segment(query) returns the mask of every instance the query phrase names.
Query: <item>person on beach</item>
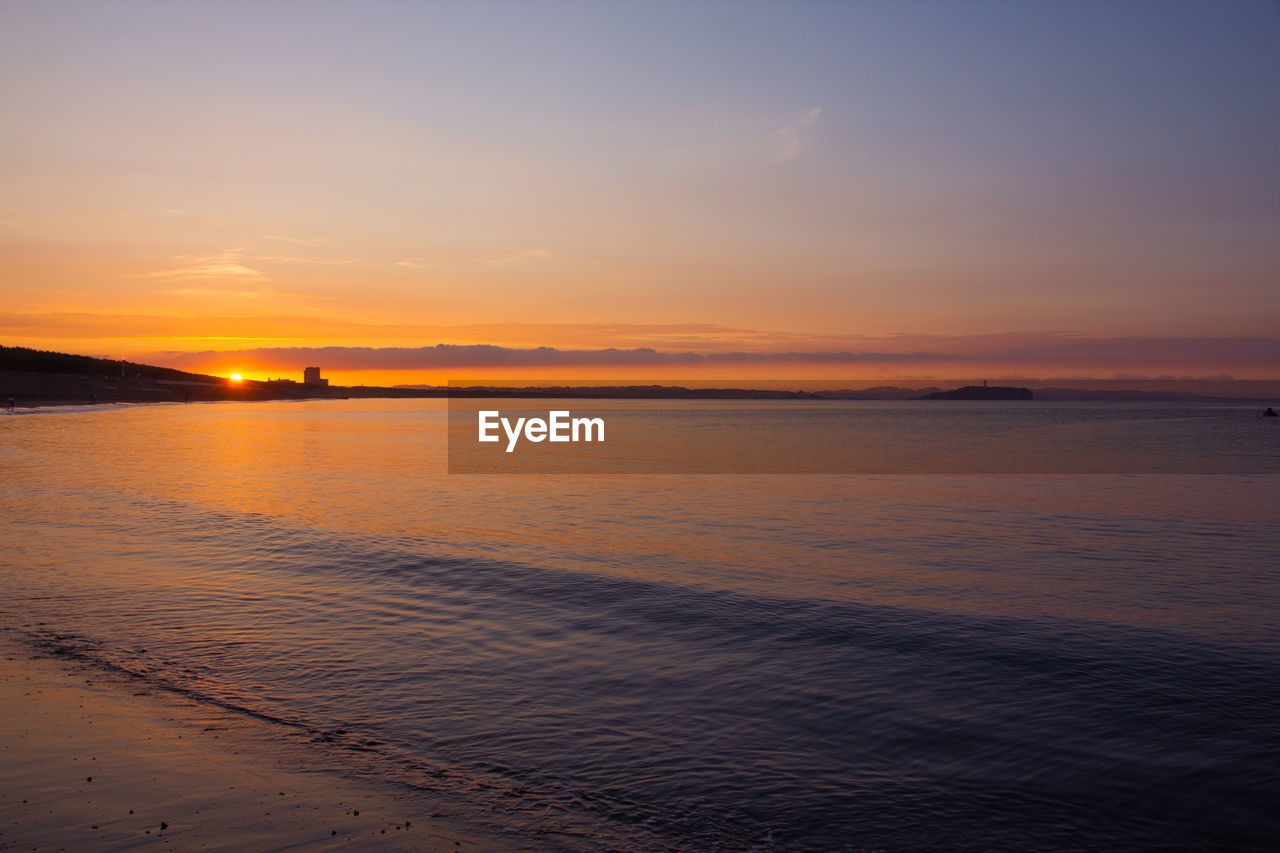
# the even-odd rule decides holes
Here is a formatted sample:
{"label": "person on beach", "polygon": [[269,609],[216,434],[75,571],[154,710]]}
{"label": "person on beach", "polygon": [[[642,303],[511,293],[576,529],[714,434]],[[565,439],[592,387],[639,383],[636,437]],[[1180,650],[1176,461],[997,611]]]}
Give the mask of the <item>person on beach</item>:
{"label": "person on beach", "polygon": [[13,395],[9,395],[7,401],[6,411],[12,411],[15,407],[15,398]]}
{"label": "person on beach", "polygon": [[[1272,407],[1268,407],[1263,414],[1267,417],[1275,417],[1280,416]],[[12,398],[9,399],[12,401]]]}

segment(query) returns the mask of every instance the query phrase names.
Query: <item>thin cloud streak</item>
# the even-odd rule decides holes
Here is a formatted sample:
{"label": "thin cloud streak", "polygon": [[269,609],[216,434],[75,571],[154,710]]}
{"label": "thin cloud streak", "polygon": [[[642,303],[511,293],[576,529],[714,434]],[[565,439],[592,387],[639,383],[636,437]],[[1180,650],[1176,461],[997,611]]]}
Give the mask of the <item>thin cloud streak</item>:
{"label": "thin cloud streak", "polygon": [[176,256],[174,260],[188,262],[184,265],[173,269],[149,273],[145,277],[166,280],[209,280],[226,279],[264,281],[271,279],[260,271],[242,264],[239,259],[244,249],[229,249],[216,255],[204,256]]}
{"label": "thin cloud streak", "polygon": [[801,363],[827,364],[906,363],[945,361],[952,357],[938,353],[821,352],[731,352],[725,353],[663,352],[649,348],[581,350],[563,350],[550,347],[514,348],[484,344],[462,345],[439,344],[417,348],[315,347],[265,348],[234,351],[209,351],[176,355],[167,361],[174,366],[192,366],[233,357],[281,366],[305,365],[321,360],[332,369],[351,370],[382,370],[505,367],[684,366],[714,364]]}
{"label": "thin cloud streak", "polygon": [[803,152],[808,143],[810,129],[816,122],[822,112],[822,107],[813,107],[802,117],[775,130],[771,139],[771,147],[773,155],[773,162],[785,162],[793,159]]}
{"label": "thin cloud streak", "polygon": [[[309,343],[339,341],[339,345],[290,351],[301,359],[319,351],[345,364],[348,353],[361,352],[361,362],[387,369],[466,363],[483,364],[500,357],[502,364],[564,364],[641,364],[807,362],[894,364],[894,359],[915,363],[932,355],[951,364],[963,361],[1017,369],[1034,367],[1122,371],[1241,370],[1280,375],[1280,339],[1269,337],[1101,337],[1065,331],[951,335],[903,334],[874,336],[778,332],[708,323],[485,323],[451,324],[394,323],[351,315],[243,312],[229,306],[227,313],[10,311],[0,313],[0,335],[52,339],[229,339],[253,341],[238,353],[260,356],[253,343],[286,340],[301,348]],[[336,297],[248,286],[215,287],[190,281],[174,288],[188,295],[224,296],[238,294],[249,302],[264,296],[332,302]],[[165,352],[164,358],[208,359],[209,353]],[[416,345],[425,340],[456,349]],[[488,361],[464,362],[466,355]]]}
{"label": "thin cloud streak", "polygon": [[284,298],[288,299],[322,301],[333,301],[337,297],[306,293],[285,291],[268,288],[263,288],[251,290],[223,288],[199,287],[187,287],[163,291],[166,295],[173,295],[230,298],[251,299],[271,298],[276,299]]}

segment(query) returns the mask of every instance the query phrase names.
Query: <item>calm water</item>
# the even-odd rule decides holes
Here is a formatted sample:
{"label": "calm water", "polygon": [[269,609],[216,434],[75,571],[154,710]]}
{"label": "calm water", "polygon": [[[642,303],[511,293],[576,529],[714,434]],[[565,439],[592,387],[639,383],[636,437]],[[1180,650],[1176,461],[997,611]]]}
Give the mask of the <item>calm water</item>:
{"label": "calm water", "polygon": [[119,408],[0,417],[0,625],[141,675],[159,686],[259,715],[285,739],[300,740],[317,768],[337,768],[448,799],[551,850],[1265,850],[1280,836],[1272,808],[1280,798],[1280,495],[1273,477],[1257,475],[921,476],[486,476],[445,474],[445,411],[439,401],[332,401]]}

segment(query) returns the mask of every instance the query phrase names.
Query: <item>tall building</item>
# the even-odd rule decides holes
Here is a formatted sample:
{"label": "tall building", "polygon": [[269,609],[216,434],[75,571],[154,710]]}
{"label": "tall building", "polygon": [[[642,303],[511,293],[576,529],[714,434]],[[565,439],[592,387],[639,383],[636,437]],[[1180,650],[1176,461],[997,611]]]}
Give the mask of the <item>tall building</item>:
{"label": "tall building", "polygon": [[309,385],[317,385],[326,386],[330,383],[328,379],[322,379],[320,375],[320,367],[304,367],[304,374],[303,383]]}

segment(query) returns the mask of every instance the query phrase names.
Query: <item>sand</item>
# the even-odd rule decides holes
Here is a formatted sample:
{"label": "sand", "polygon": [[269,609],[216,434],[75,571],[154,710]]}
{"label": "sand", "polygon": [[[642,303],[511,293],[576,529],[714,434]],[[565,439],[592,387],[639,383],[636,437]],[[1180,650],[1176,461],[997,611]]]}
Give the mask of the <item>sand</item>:
{"label": "sand", "polygon": [[237,733],[251,724],[230,712],[171,695],[148,692],[144,685],[40,652],[0,636],[0,850],[103,851],[143,849],[257,851],[383,850],[462,851],[538,849],[472,825],[455,815],[439,816],[418,798],[398,795],[392,789],[330,773],[296,769]]}

